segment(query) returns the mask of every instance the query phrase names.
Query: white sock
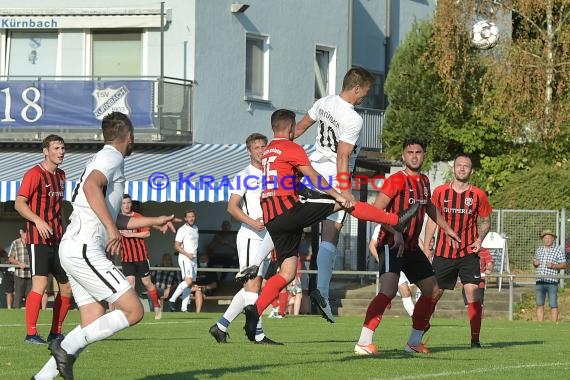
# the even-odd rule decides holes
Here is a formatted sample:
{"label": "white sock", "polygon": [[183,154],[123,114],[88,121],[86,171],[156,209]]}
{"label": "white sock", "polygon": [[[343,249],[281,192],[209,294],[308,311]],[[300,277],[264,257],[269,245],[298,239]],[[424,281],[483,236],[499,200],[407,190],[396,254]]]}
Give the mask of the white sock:
{"label": "white sock", "polygon": [[83,330],[81,326],[77,326],[65,336],[64,340],[61,343],[61,347],[69,354],[75,355],[77,352],[87,345],[85,340],[85,336]]}
{"label": "white sock", "polygon": [[362,327],[361,333],[360,337],[358,341],[358,344],[363,345],[367,345],[372,343],[372,342],[374,331],[366,327]]}
{"label": "white sock", "polygon": [[185,281],[181,281],[183,282],[179,283],[175,291],[170,298],[169,301],[170,302],[174,303],[176,300],[182,293],[187,287],[188,289],[188,285]]}
{"label": "white sock", "polygon": [[39,380],[52,380],[56,378],[59,374],[55,360],[53,356],[52,355],[49,359],[38,373],[34,375],[34,379]]}
{"label": "white sock", "polygon": [[85,345],[105,339],[126,328],[130,325],[124,313],[120,310],[115,310],[100,317],[90,324],[82,329],[86,343]]}
{"label": "white sock", "polygon": [[412,331],[408,340],[408,343],[415,346],[420,344],[424,333],[425,332],[421,330],[417,330],[412,328]]}
{"label": "white sock", "polygon": [[181,310],[182,312],[186,312],[188,308],[189,302],[190,304],[191,288],[187,287],[186,287],[182,293],[182,297]]}
{"label": "white sock", "polygon": [[317,266],[318,270],[317,281],[317,288],[325,299],[328,300],[330,283],[332,277],[332,273],[334,266],[336,254],[337,247],[329,242],[324,241],[320,244],[317,256]]}
{"label": "white sock", "polygon": [[414,308],[415,306],[412,300],[412,299],[411,295],[410,297],[402,297],[402,302],[404,307],[406,311],[409,314],[410,318],[413,314]]}
{"label": "white sock", "polygon": [[[242,313],[246,305],[245,300],[245,295],[246,291],[243,287],[241,290],[234,295],[230,304],[223,315],[223,317],[230,323]],[[227,326],[223,326],[222,331],[226,331]],[[221,328],[219,322],[217,326]]]}
{"label": "white sock", "polygon": [[250,260],[250,265],[260,266],[262,262],[274,248],[274,244],[269,234],[270,233],[266,233],[262,242],[255,256]]}
{"label": "white sock", "polygon": [[415,299],[416,301],[417,303],[417,301],[420,297],[422,293],[419,287],[416,287]]}

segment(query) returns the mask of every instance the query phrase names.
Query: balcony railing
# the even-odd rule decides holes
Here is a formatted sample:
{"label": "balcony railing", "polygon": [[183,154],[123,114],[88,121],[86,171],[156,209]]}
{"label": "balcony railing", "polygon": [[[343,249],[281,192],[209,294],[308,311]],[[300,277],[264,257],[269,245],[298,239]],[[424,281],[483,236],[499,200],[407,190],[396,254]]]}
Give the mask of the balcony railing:
{"label": "balcony railing", "polygon": [[362,138],[362,148],[372,150],[383,151],[382,137],[384,124],[384,111],[375,109],[363,108],[356,108],[357,111],[363,119]]}
{"label": "balcony railing", "polygon": [[[38,142],[51,133],[63,134],[67,142],[96,143],[102,142],[100,127],[100,121],[105,114],[115,110],[128,113],[134,123],[137,142],[161,142],[175,144],[188,144],[193,142],[192,109],[192,81],[168,77],[161,78],[144,76],[130,77],[101,76],[97,77],[67,76],[44,76],[38,77],[24,76],[1,76],[0,81],[0,142]],[[160,100],[159,93],[164,94]]]}

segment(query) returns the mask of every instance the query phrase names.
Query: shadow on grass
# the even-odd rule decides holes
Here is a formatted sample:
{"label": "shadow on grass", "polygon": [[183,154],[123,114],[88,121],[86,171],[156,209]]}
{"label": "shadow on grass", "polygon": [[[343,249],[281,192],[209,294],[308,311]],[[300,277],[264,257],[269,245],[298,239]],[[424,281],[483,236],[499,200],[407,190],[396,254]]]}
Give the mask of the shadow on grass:
{"label": "shadow on grass", "polygon": [[165,374],[161,374],[151,375],[136,379],[137,380],[183,380],[194,379],[198,377],[212,379],[237,373],[250,372],[255,371],[251,373],[251,377],[257,376],[261,376],[269,371],[267,365],[253,365],[249,366],[245,366],[224,368],[206,369]]}
{"label": "shadow on grass", "polygon": [[[523,346],[534,345],[543,345],[547,342],[538,340],[534,340],[530,341],[520,341],[498,342],[492,342],[488,343],[482,342],[482,350],[488,349],[503,348]],[[464,350],[466,349],[476,351],[480,349],[471,349],[467,343],[466,345],[442,346],[430,347],[431,352],[433,353],[449,351],[460,350]]]}

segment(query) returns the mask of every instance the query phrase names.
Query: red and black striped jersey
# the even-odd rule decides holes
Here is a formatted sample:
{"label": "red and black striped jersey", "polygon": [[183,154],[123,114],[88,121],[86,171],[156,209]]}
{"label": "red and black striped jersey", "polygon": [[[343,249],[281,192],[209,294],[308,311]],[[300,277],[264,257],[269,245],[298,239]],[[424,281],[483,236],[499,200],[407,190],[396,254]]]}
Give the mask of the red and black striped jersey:
{"label": "red and black striped jersey", "polygon": [[449,225],[457,234],[461,240],[460,246],[454,250],[449,241],[447,236],[440,228],[437,235],[437,242],[435,248],[435,255],[447,258],[453,258],[462,257],[473,252],[470,247],[478,237],[478,229],[477,224],[479,216],[483,217],[487,217],[492,213],[492,208],[484,191],[479,188],[472,185],[468,187],[465,191],[459,193],[455,191],[450,183],[436,187],[431,200]]}
{"label": "red and black striped jersey", "polygon": [[[381,191],[391,199],[386,209],[387,212],[397,213],[410,207],[410,205],[419,202],[421,206],[414,218],[412,218],[407,228],[403,233],[406,251],[410,251],[418,249],[418,240],[423,224],[427,207],[430,197],[430,182],[428,177],[423,174],[416,176],[411,175],[402,170],[387,178],[382,187]],[[378,245],[393,245],[394,241],[393,234],[382,227],[378,239]]]}
{"label": "red and black striped jersey", "polygon": [[262,159],[263,173],[264,177],[262,185],[263,189],[261,196],[261,204],[265,224],[288,209],[292,208],[298,200],[298,195],[297,190],[298,184],[297,175],[299,171],[298,167],[311,165],[305,150],[298,144],[285,138],[274,138],[264,151]]}
{"label": "red and black striped jersey", "polygon": [[25,173],[22,182],[18,191],[18,195],[27,199],[27,203],[31,210],[42,219],[51,227],[53,232],[52,236],[46,239],[41,237],[34,223],[27,221],[26,244],[42,244],[52,246],[58,246],[63,234],[62,213],[62,207],[66,178],[64,171],[58,167],[54,173],[49,172],[41,163],[36,165]]}
{"label": "red and black striped jersey", "polygon": [[[134,237],[130,237],[122,236],[121,239],[122,248],[121,255],[121,262],[137,262],[144,261],[148,260],[148,249],[144,238]],[[146,232],[150,231],[150,227],[136,229],[131,231],[136,233],[141,232]],[[132,212],[130,217],[141,217],[142,215],[136,212]]]}

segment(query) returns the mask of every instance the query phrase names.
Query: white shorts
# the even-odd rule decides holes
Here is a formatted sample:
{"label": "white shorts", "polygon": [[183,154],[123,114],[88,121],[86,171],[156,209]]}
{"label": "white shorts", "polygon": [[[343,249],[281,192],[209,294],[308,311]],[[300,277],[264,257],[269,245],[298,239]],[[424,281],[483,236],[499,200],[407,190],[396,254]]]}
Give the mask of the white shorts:
{"label": "white shorts", "polygon": [[[310,160],[313,167],[330,185],[337,189],[339,188],[339,183],[336,178],[337,170],[336,163],[330,161],[330,160],[322,158],[321,160],[315,161]],[[342,224],[345,218],[346,212],[343,210],[329,215],[326,219],[338,223]],[[313,185],[317,186],[316,184]]]}
{"label": "white shorts", "polygon": [[186,256],[180,253],[178,255],[178,261],[181,272],[182,278],[184,279],[188,277],[194,279],[196,278],[197,270],[197,265],[196,261],[190,259]]}
{"label": "white shorts", "polygon": [[62,267],[67,272],[75,301],[78,306],[81,306],[95,302],[105,300],[110,303],[114,302],[121,296],[131,288],[131,286],[125,277],[113,264],[107,257],[104,247],[97,244],[89,245],[64,237],[61,242],[59,248],[59,256]]}
{"label": "white shorts", "polygon": [[[249,266],[253,265],[252,261],[257,255],[258,251],[260,248],[263,240],[249,238],[247,232],[244,232],[240,229],[237,234],[236,241],[237,249],[238,253],[239,265],[240,271]],[[270,260],[270,252],[267,256],[259,265],[258,276],[264,277],[267,272],[269,266]]]}

